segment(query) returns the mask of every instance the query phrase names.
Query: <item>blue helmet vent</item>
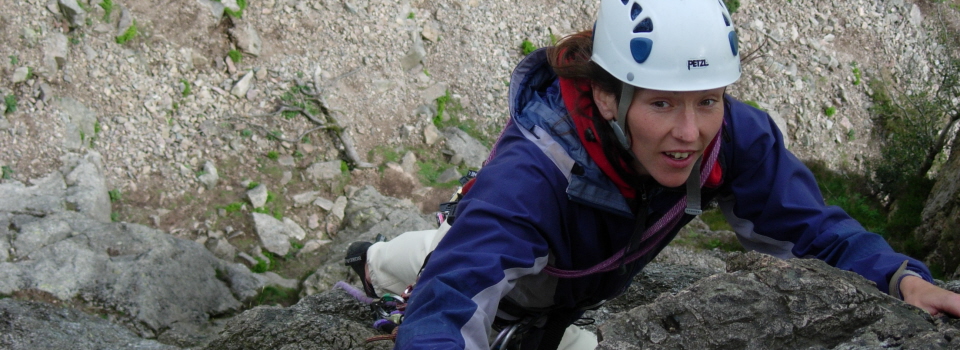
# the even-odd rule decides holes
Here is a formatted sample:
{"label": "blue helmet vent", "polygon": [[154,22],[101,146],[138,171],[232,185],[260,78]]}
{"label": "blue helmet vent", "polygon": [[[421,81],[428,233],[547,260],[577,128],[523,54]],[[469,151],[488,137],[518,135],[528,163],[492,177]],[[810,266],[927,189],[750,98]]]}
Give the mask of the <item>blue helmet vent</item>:
{"label": "blue helmet vent", "polygon": [[724,13],[723,17],[725,25],[729,27],[730,25],[731,27],[731,22],[729,18]]}
{"label": "blue helmet vent", "polygon": [[633,38],[630,43],[630,47],[631,53],[633,57],[637,63],[644,63],[650,55],[652,47],[653,41],[648,38]]}
{"label": "blue helmet vent", "polygon": [[636,19],[640,14],[642,12],[642,8],[639,4],[635,3],[634,3],[631,9],[631,20],[636,20]]}
{"label": "blue helmet vent", "polygon": [[653,24],[650,18],[646,18],[640,22],[634,29],[633,32],[636,33],[649,33],[653,31]]}
{"label": "blue helmet vent", "polygon": [[733,56],[737,56],[739,51],[738,44],[738,37],[736,32],[735,31],[731,31],[728,35]]}
{"label": "blue helmet vent", "polygon": [[622,0],[620,1],[624,4],[622,5],[625,5],[630,1],[628,0]]}

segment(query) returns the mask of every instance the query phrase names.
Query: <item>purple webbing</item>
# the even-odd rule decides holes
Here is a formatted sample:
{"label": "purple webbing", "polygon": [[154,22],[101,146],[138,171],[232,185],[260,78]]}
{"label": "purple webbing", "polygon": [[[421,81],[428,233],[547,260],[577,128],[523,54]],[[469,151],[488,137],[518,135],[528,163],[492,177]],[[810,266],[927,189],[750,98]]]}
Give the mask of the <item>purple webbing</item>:
{"label": "purple webbing", "polygon": [[364,292],[353,286],[343,281],[339,281],[334,285],[335,289],[337,286],[345,291],[357,300],[367,305],[372,304],[375,300],[365,295]]}
{"label": "purple webbing", "polygon": [[[645,231],[641,239],[641,243],[646,243],[638,250],[627,257],[625,264],[631,263],[648,253],[652,249],[677,225],[688,199],[684,196],[659,220]],[[601,272],[606,272],[616,269],[620,260],[625,253],[625,247],[606,260],[592,267],[582,270],[567,270],[559,269],[548,265],[542,271],[549,275],[560,278],[578,278]],[[711,173],[719,153],[720,145],[719,141],[721,129],[712,141],[713,147],[707,159],[707,166],[701,169],[700,185],[701,189]],[[645,242],[656,234],[656,240],[652,242]]]}

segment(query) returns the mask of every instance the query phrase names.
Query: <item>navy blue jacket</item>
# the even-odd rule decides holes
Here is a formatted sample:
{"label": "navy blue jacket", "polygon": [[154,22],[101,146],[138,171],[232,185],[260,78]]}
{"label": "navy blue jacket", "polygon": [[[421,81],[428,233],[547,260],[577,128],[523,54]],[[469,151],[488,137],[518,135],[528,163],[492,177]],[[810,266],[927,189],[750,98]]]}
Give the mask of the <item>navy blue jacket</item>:
{"label": "navy blue jacket", "polygon": [[[558,81],[541,50],[526,57],[513,72],[510,90],[511,119],[495,147],[495,155],[478,174],[475,184],[459,204],[454,224],[430,258],[416,286],[397,339],[397,349],[487,349],[488,335],[502,299],[529,309],[550,308],[575,309],[620,295],[629,285],[632,279],[693,216],[685,215],[678,226],[646,256],[627,266],[627,274],[614,271],[571,279],[558,279],[540,272],[547,264],[561,269],[580,270],[600,263],[627,245],[636,222],[627,201],[585,152],[561,96]],[[784,146],[781,134],[767,113],[725,96],[725,123],[721,146],[722,186],[703,192],[703,205],[715,198],[745,247],[785,258],[819,258],[838,268],[853,271],[876,283],[881,291],[888,291],[889,279],[905,260],[909,261],[908,269],[931,281],[930,273],[922,263],[893,251],[880,236],[869,232],[839,208],[825,205],[811,172]],[[648,224],[659,218],[686,193],[660,187],[651,191]],[[500,317],[510,318],[501,310]]]}

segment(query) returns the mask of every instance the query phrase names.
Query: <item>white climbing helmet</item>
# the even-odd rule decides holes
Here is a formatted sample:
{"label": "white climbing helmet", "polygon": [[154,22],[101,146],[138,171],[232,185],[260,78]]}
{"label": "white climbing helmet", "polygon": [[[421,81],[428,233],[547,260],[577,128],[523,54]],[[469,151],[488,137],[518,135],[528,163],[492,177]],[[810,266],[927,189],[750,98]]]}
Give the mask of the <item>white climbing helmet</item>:
{"label": "white climbing helmet", "polygon": [[737,35],[728,11],[721,0],[601,0],[594,32],[592,60],[616,78],[627,84],[642,88],[669,91],[695,91],[712,89],[729,85],[738,80],[741,74],[739,49]]}

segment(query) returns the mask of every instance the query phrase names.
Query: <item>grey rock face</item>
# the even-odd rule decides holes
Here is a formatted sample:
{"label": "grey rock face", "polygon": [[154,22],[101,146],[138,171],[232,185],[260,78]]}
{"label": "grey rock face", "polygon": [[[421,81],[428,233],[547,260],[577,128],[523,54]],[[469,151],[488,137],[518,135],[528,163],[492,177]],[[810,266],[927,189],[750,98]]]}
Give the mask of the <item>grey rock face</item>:
{"label": "grey rock face", "polygon": [[52,74],[66,65],[68,52],[69,54],[68,38],[64,35],[58,32],[52,32],[47,38],[44,44],[44,54],[43,65],[46,74]]}
{"label": "grey rock face", "polygon": [[960,228],[957,224],[960,220],[960,146],[960,142],[954,142],[951,157],[939,172],[940,176],[931,191],[922,213],[922,225],[916,229],[914,233],[924,245],[925,251],[931,252],[923,259],[929,265],[941,266],[945,274],[951,275],[955,278],[960,278]]}
{"label": "grey rock face", "polygon": [[38,302],[31,302],[3,299],[0,303],[0,316],[5,321],[0,323],[0,348],[15,350],[77,349],[75,350],[112,349],[174,350],[179,348],[140,338],[128,329],[98,317],[88,315],[80,311]]}
{"label": "grey rock face", "polygon": [[729,262],[729,272],[705,278],[679,293],[663,295],[651,304],[635,308],[618,316],[598,328],[602,340],[599,349],[676,349],[683,348],[716,349],[725,348],[752,349],[877,348],[896,344],[904,348],[950,348],[960,345],[960,339],[947,340],[925,313],[880,292],[869,282],[855,274],[835,269],[818,260],[798,259],[786,261],[755,253],[734,256]]}
{"label": "grey rock face", "polygon": [[310,178],[320,180],[328,180],[333,179],[341,175],[341,161],[337,160],[336,161],[318,162],[311,165],[304,171]]}
{"label": "grey rock face", "polygon": [[95,126],[97,119],[96,113],[78,101],[68,97],[64,97],[57,102],[61,112],[60,116],[65,125],[65,133],[63,143],[65,148],[75,151],[86,145],[89,145],[88,141],[95,136],[96,131]]}
{"label": "grey rock face", "polygon": [[237,46],[237,48],[244,52],[253,56],[260,56],[262,51],[262,41],[256,29],[250,23],[246,23],[229,30],[229,34],[233,39]]}
{"label": "grey rock face", "polygon": [[67,174],[65,181],[68,186],[65,197],[67,204],[74,207],[77,211],[95,219],[105,222],[111,222],[111,205],[109,195],[102,171],[102,163],[100,154],[96,152],[91,152],[82,157],[74,154],[66,155],[62,160],[65,165],[64,169]]}
{"label": "grey rock face", "polygon": [[17,291],[36,290],[45,292],[60,300],[81,300],[127,315],[125,320],[144,336],[152,337],[178,323],[205,325],[211,317],[231,313],[241,308],[243,302],[255,296],[261,285],[245,267],[219,260],[198,243],[176,238],[157,230],[134,224],[100,222],[77,212],[65,211],[41,218],[12,218],[10,225],[15,233],[13,262],[0,263],[0,294],[11,294]]}
{"label": "grey rock face", "polygon": [[337,281],[348,280],[348,276],[353,276],[343,264],[343,258],[348,245],[354,241],[373,241],[377,234],[382,234],[389,239],[395,237],[403,232],[436,228],[436,223],[430,220],[427,216],[421,215],[415,205],[411,202],[381,195],[370,185],[357,190],[350,198],[344,212],[344,222],[346,229],[340,232],[337,237],[342,239],[330,248],[329,258],[323,262],[313,275],[309,276],[302,284],[307,295],[330,289]]}
{"label": "grey rock face", "polygon": [[372,316],[367,306],[353,299],[342,290],[335,289],[301,299],[299,303],[289,308],[271,307],[258,307],[243,313],[230,321],[218,339],[211,342],[205,349],[209,350],[274,349],[315,349],[319,350],[334,349],[351,350],[358,349],[391,349],[394,343],[388,341],[365,344],[366,339],[379,334],[370,326]]}
{"label": "grey rock face", "polygon": [[209,161],[206,161],[203,167],[203,173],[198,176],[198,180],[208,189],[215,187],[219,180],[218,172],[217,169],[213,163]]}
{"label": "grey rock face", "polygon": [[453,154],[451,161],[452,164],[458,164],[462,162],[468,166],[475,169],[479,169],[487,158],[489,154],[490,150],[480,142],[470,136],[465,132],[455,127],[448,127],[443,130],[443,135],[446,139],[446,149]]}
{"label": "grey rock face", "polygon": [[257,233],[264,248],[270,252],[282,256],[286,255],[291,247],[287,232],[288,228],[284,223],[269,215],[256,212],[252,213],[256,227]]}
{"label": "grey rock face", "polygon": [[85,24],[86,15],[86,11],[78,4],[76,0],[58,0],[60,11],[66,18],[71,27],[78,27]]}
{"label": "grey rock face", "polygon": [[266,204],[268,197],[268,191],[265,184],[260,184],[255,187],[247,191],[246,194],[251,204],[254,208],[258,208],[262,207]]}

